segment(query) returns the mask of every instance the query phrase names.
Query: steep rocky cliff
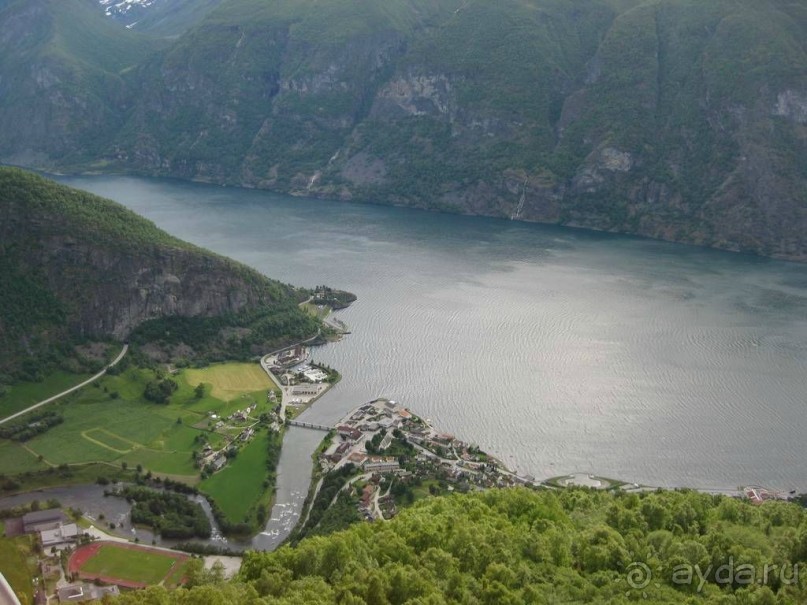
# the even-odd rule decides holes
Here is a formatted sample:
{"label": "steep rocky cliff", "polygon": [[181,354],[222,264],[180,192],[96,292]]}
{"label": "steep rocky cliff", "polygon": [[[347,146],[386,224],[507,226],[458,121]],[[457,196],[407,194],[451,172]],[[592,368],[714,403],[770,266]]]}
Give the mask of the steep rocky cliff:
{"label": "steep rocky cliff", "polygon": [[[22,355],[34,355],[51,346],[88,339],[123,339],[144,322],[174,317],[218,320],[214,327],[219,331],[235,326],[241,338],[247,337],[255,322],[281,315],[286,322],[285,331],[264,331],[258,335],[269,341],[314,334],[317,325],[295,306],[301,295],[292,287],[268,279],[249,268],[176,239],[157,229],[152,223],[110,201],[60,185],[18,169],[0,168],[0,272],[3,284],[0,315],[0,366]],[[205,347],[207,342],[185,342],[192,347]]]}
{"label": "steep rocky cliff", "polygon": [[[87,124],[86,133],[95,135],[80,153],[14,130],[0,102],[0,124],[16,138],[0,148],[0,157],[27,157],[34,164],[103,170],[114,169],[279,190],[295,194],[385,203],[616,231],[807,261],[807,7],[791,0],[501,0],[334,0],[324,3],[313,0],[226,0],[197,25],[162,49],[158,43],[133,66],[111,72],[108,91],[123,88],[112,126]],[[34,108],[29,123],[48,129],[52,116]]]}

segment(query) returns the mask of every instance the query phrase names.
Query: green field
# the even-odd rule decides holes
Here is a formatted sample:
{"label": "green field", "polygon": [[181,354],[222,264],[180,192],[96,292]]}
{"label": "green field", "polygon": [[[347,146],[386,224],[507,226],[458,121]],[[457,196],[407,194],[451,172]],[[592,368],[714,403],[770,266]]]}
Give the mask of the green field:
{"label": "green field", "polygon": [[113,577],[151,585],[160,583],[167,575],[177,560],[174,556],[168,553],[150,550],[124,548],[110,544],[106,544],[101,546],[97,553],[86,562],[81,568],[82,573],[94,576],[100,576]]}
{"label": "green field", "polygon": [[251,509],[263,499],[266,491],[263,485],[266,471],[268,440],[266,432],[260,432],[249,444],[240,451],[236,459],[229,462],[225,468],[202,482],[199,487],[215,501],[223,513],[234,523],[239,523],[246,519]]}
{"label": "green field", "polygon": [[33,589],[32,580],[36,573],[37,566],[35,557],[33,555],[31,540],[31,536],[22,536],[14,539],[0,538],[0,571],[9,583],[16,594],[22,605],[29,605],[33,603]]}
{"label": "green field", "polygon": [[[258,407],[250,416],[254,419],[270,409],[266,394],[273,384],[257,364],[225,363],[202,369],[184,369],[170,377],[179,385],[167,405],[146,401],[143,396],[146,385],[155,378],[154,371],[132,367],[118,375],[104,377],[81,390],[47,407],[61,414],[65,421],[22,444],[0,439],[0,474],[15,478],[12,490],[78,482],[79,478],[92,482],[100,475],[114,475],[125,463],[130,471],[138,468],[191,485],[199,484],[201,470],[195,466],[194,455],[206,443],[219,450],[240,433],[246,423],[235,423],[216,429],[215,422],[255,403]],[[272,493],[263,485],[267,475],[267,434],[260,430],[254,439],[242,447],[237,456],[223,470],[204,481],[201,487],[233,523],[254,523],[259,506],[267,503]],[[203,397],[196,397],[195,388],[200,382],[206,386]],[[55,468],[66,463],[70,468]]]}
{"label": "green field", "polygon": [[22,472],[42,470],[46,469],[47,465],[43,462],[38,461],[37,457],[18,444],[7,440],[0,440],[0,474],[6,475]]}
{"label": "green field", "polygon": [[85,374],[73,374],[62,371],[58,371],[50,375],[41,382],[21,382],[8,387],[8,392],[0,398],[0,418],[4,418],[72,387],[86,380],[90,376]]}
{"label": "green field", "polygon": [[[191,483],[198,481],[199,470],[193,464],[193,450],[198,447],[197,438],[201,434],[214,446],[223,446],[224,436],[212,432],[211,413],[226,416],[253,403],[259,404],[258,413],[269,409],[265,393],[272,384],[257,364],[229,363],[216,365],[200,370],[184,370],[173,376],[179,387],[166,406],[145,401],[143,394],[146,384],[155,377],[151,370],[131,368],[117,376],[108,376],[48,407],[64,416],[63,423],[21,445],[7,440],[0,440],[0,472],[11,475],[44,468],[48,465],[102,463],[120,465],[125,462],[133,468],[140,464],[145,469]],[[195,397],[194,388],[200,382],[208,385],[202,398]],[[256,482],[264,480],[261,473]]]}
{"label": "green field", "polygon": [[195,386],[201,382],[210,386],[212,396],[223,401],[229,401],[241,395],[251,393],[262,390],[266,391],[274,385],[267,375],[258,364],[244,363],[229,363],[213,365],[202,369],[188,369],[184,371],[186,381],[191,385]]}

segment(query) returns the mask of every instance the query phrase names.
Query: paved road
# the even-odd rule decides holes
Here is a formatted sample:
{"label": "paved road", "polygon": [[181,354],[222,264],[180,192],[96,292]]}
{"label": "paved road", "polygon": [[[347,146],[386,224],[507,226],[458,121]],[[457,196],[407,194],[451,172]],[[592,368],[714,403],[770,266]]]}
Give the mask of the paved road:
{"label": "paved road", "polygon": [[118,364],[128,351],[128,344],[124,344],[123,348],[117,357],[113,361],[97,374],[83,382],[47,399],[25,409],[1,420],[0,424],[3,424],[38,408],[61,398],[91,383],[104,375],[108,369]]}

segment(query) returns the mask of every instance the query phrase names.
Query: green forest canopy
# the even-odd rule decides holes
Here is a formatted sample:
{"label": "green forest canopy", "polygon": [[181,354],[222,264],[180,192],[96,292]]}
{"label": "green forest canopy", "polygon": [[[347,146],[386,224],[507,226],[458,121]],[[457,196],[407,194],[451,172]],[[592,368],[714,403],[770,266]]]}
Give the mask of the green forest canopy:
{"label": "green forest canopy", "polygon": [[[807,516],[799,505],[773,501],[758,507],[730,498],[690,492],[661,492],[645,494],[613,494],[579,489],[537,492],[521,488],[426,499],[387,523],[360,524],[340,533],[306,539],[295,547],[286,546],[273,553],[248,553],[238,576],[230,582],[215,581],[205,584],[194,576],[191,587],[170,592],[159,586],[120,597],[123,604],[261,603],[308,604],[430,604],[455,603],[482,604],[562,603],[735,604],[806,603],[807,593],[794,576],[794,566],[807,562]],[[689,583],[681,569],[693,572]]]}

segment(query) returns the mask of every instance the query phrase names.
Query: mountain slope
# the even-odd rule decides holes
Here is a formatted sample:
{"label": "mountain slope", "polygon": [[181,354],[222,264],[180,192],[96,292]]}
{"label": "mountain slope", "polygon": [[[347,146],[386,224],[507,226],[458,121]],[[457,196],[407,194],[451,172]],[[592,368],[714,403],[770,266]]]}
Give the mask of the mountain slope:
{"label": "mountain slope", "polygon": [[177,36],[186,31],[201,20],[222,1],[220,0],[97,0],[106,16],[122,24],[128,28],[158,36],[172,37]]}
{"label": "mountain slope", "polygon": [[359,604],[377,605],[461,603],[479,605],[508,605],[566,603],[625,604],[741,604],[804,603],[805,591],[793,569],[805,560],[805,510],[794,504],[772,502],[760,507],[728,498],[694,493],[612,494],[580,491],[536,492],[514,489],[425,499],[387,523],[360,524],[340,533],[304,540],[295,547],[283,547],[272,553],[248,552],[235,582],[201,585],[206,575],[197,573],[191,579],[197,586],[170,592],[160,586],[126,593],[116,601],[125,605],[142,603]]}
{"label": "mountain slope", "polygon": [[637,233],[654,237],[807,260],[807,18],[801,5],[776,0],[702,3],[686,0],[569,3],[558,0],[488,2],[392,2],[354,10],[340,2],[318,11],[318,3],[265,3],[231,0],[144,72],[148,102],[138,106],[118,141],[123,165],[157,173],[331,197],[366,200]]}
{"label": "mountain slope", "polygon": [[102,125],[79,112],[70,116],[76,132],[65,141],[18,135],[37,125],[54,126],[47,108],[56,102],[23,88],[31,107],[11,110],[0,100],[0,126],[13,135],[0,145],[0,158],[22,158],[26,164],[121,170],[272,189],[303,195],[367,201],[617,231],[807,261],[807,8],[791,0],[578,0],[504,0],[495,3],[478,0],[273,0],[225,0],[167,48],[142,57],[136,66],[95,89],[100,96],[120,91],[119,102],[103,105],[110,117]]}
{"label": "mountain slope", "polygon": [[66,164],[98,156],[107,145],[111,136],[120,129],[131,93],[122,76],[127,69],[150,54],[156,41],[128,31],[103,17],[93,0],[58,1],[54,0],[10,0],[0,7],[0,130],[0,157],[10,163],[45,166],[59,162]]}
{"label": "mountain slope", "polygon": [[60,185],[18,169],[0,167],[0,280],[5,285],[0,291],[0,369],[12,372],[27,357],[45,356],[53,348],[69,351],[69,345],[82,340],[126,339],[136,328],[138,343],[160,340],[204,352],[219,350],[234,355],[250,355],[252,346],[271,345],[316,334],[318,324],[296,307],[302,294],[289,286],[268,279],[249,268],[178,240],[116,203]]}

